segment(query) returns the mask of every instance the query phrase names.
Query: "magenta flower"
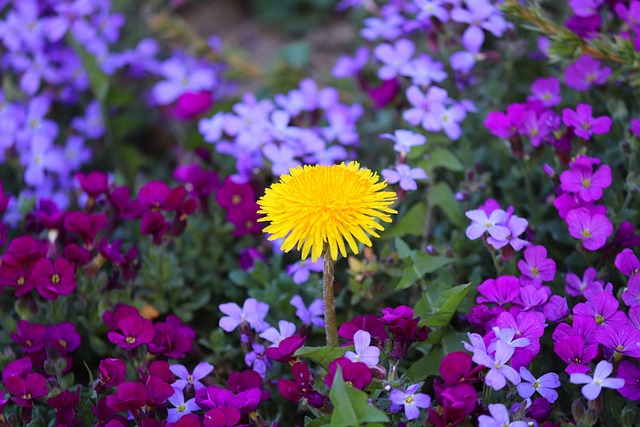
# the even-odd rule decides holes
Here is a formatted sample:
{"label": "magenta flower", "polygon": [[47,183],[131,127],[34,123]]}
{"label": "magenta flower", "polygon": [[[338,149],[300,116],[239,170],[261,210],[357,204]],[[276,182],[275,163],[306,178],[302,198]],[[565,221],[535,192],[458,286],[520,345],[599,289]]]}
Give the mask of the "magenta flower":
{"label": "magenta flower", "polygon": [[283,363],[288,363],[291,359],[296,351],[303,346],[306,337],[301,337],[296,334],[284,339],[275,346],[267,348],[265,353],[268,358]]}
{"label": "magenta flower", "polygon": [[105,387],[117,387],[125,381],[126,377],[126,365],[123,360],[112,358],[108,358],[100,361],[99,367],[98,378],[99,383]]}
{"label": "magenta flower", "polygon": [[89,197],[96,198],[102,194],[106,193],[108,190],[108,177],[106,173],[98,171],[94,171],[87,174],[79,173],[76,174],[76,178],[79,182],[82,189]]}
{"label": "magenta flower", "polygon": [[106,225],[107,221],[106,215],[102,213],[88,214],[81,212],[72,212],[67,215],[64,220],[64,226],[67,231],[74,232],[81,236],[85,246],[91,246],[95,237],[102,228]]}
{"label": "magenta flower", "polygon": [[486,279],[477,289],[482,296],[480,296],[475,300],[479,303],[484,303],[491,302],[502,306],[514,300],[518,297],[520,290],[520,284],[517,278],[513,276],[501,276],[496,279]]}
{"label": "magenta flower", "polygon": [[567,126],[572,126],[576,135],[585,139],[589,140],[592,134],[603,134],[609,132],[612,124],[611,118],[607,116],[593,117],[591,105],[581,103],[577,106],[575,111],[568,108],[563,109],[562,117],[563,119],[563,123]]}
{"label": "magenta flower", "polygon": [[176,390],[169,384],[165,382],[163,378],[155,375],[150,375],[146,380],[145,384],[146,396],[147,396],[146,405],[156,407],[165,404],[167,399],[175,394]]}
{"label": "magenta flower", "polygon": [[520,281],[523,285],[532,285],[539,287],[544,282],[548,282],[554,279],[556,272],[556,264],[554,260],[547,257],[547,251],[544,246],[536,245],[532,245],[525,249],[524,254],[525,260],[518,261],[518,268],[522,274]]}
{"label": "magenta flower", "polygon": [[593,85],[600,85],[604,84],[609,76],[612,72],[611,68],[607,67],[601,67],[601,62],[595,59],[585,55],[580,58],[566,68],[565,73],[565,82],[568,87],[580,91],[586,91]]}
{"label": "magenta flower", "polygon": [[278,379],[278,389],[284,398],[294,403],[298,403],[303,397],[307,399],[307,401],[312,407],[317,408],[322,407],[326,398],[313,389],[313,379],[305,362],[298,362],[292,365],[292,372],[294,381],[282,378]]}
{"label": "magenta flower", "polygon": [[578,162],[573,162],[570,166],[570,170],[564,171],[560,177],[562,190],[571,193],[577,194],[586,202],[598,201],[603,195],[603,189],[608,187],[612,184],[611,168],[607,165],[603,165],[594,172],[591,165],[579,164],[575,164]]}
{"label": "magenta flower", "polygon": [[367,315],[363,316],[361,315],[353,318],[351,322],[345,322],[338,328],[338,335],[347,340],[349,344],[353,344],[354,336],[357,331],[362,330],[369,332],[374,343],[383,344],[388,337],[388,334],[383,323],[377,315]]}
{"label": "magenta flower", "polygon": [[47,258],[42,258],[35,263],[32,269],[32,275],[39,293],[44,299],[55,300],[60,296],[68,295],[74,291],[76,286],[74,265],[64,258],[59,258],[54,261]]}
{"label": "magenta flower", "polygon": [[625,381],[624,386],[618,389],[618,392],[629,400],[636,401],[640,400],[640,368],[629,360],[622,360],[618,366],[617,375]]}
{"label": "magenta flower", "polygon": [[34,399],[47,395],[50,391],[46,386],[46,379],[41,375],[37,373],[30,373],[23,377],[18,375],[10,376],[3,381],[8,392],[13,396],[12,401],[23,407],[32,408]]}
{"label": "magenta flower", "polygon": [[180,318],[174,315],[168,315],[165,322],[159,322],[154,325],[154,333],[153,340],[148,345],[149,352],[153,354],[161,354],[167,357],[178,359],[185,357],[187,353],[191,352],[193,347],[193,341],[196,335],[194,330],[189,326],[183,324]]}
{"label": "magenta flower", "polygon": [[476,373],[476,369],[472,371],[472,357],[467,353],[459,351],[446,354],[440,363],[439,372],[441,377],[447,385],[453,385],[458,383],[475,381],[477,379],[472,376]]}
{"label": "magenta flower", "polygon": [[115,412],[136,411],[143,407],[147,402],[147,394],[143,384],[136,382],[124,382],[118,386],[116,393],[117,394],[107,395],[107,406]]}
{"label": "magenta flower", "polygon": [[486,231],[492,237],[499,241],[505,240],[512,232],[506,227],[497,224],[504,222],[506,213],[503,209],[495,209],[488,217],[486,212],[479,209],[467,211],[464,216],[472,220],[472,224],[466,228],[466,236],[471,240],[474,240],[484,235]]}
{"label": "magenta flower", "polygon": [[543,375],[536,379],[526,367],[520,367],[520,375],[523,380],[524,381],[517,385],[518,394],[524,399],[530,398],[536,391],[551,403],[554,403],[558,397],[558,393],[554,389],[561,385],[558,374],[551,372]]}
{"label": "magenta flower", "polygon": [[586,208],[582,207],[571,210],[567,215],[566,220],[568,225],[570,236],[581,240],[583,245],[586,249],[594,251],[604,246],[608,237],[613,233],[613,226],[605,215],[597,214],[593,214]]}
{"label": "magenta flower", "polygon": [[40,324],[33,324],[24,320],[17,321],[17,333],[11,333],[10,336],[15,343],[21,346],[21,350],[25,353],[34,353],[44,349],[46,329],[44,325]]}
{"label": "magenta flower", "polygon": [[380,348],[376,346],[371,346],[371,336],[368,332],[360,330],[354,334],[354,347],[355,352],[351,351],[345,352],[344,357],[345,357],[354,362],[361,362],[371,368],[376,366],[379,362]]}
{"label": "magenta flower", "polygon": [[640,306],[640,276],[634,275],[630,279],[626,288],[622,294],[622,298],[625,304],[630,307]]}
{"label": "magenta flower", "polygon": [[579,373],[583,374],[589,371],[589,367],[586,365],[598,354],[598,345],[596,344],[586,345],[582,337],[578,335],[573,335],[571,336],[567,336],[555,343],[554,352],[568,365],[565,370],[568,374]]}
{"label": "magenta flower", "polygon": [[278,346],[283,340],[294,335],[296,331],[296,327],[293,323],[283,320],[279,320],[279,329],[271,327],[262,332],[259,336],[264,339],[272,343],[270,347]]}
{"label": "magenta flower", "polygon": [[193,387],[195,391],[197,391],[206,386],[199,381],[209,375],[214,370],[214,366],[207,362],[200,362],[194,369],[192,373],[189,372],[184,365],[174,364],[169,367],[171,371],[178,379],[173,383],[173,387],[180,390],[184,390],[190,383]]}
{"label": "magenta flower", "polygon": [[397,389],[392,390],[389,396],[391,403],[390,412],[399,412],[404,406],[404,412],[407,420],[412,420],[418,418],[420,415],[420,409],[429,407],[431,403],[431,399],[429,395],[422,393],[416,393],[420,388],[421,384],[413,384],[404,391]]}
{"label": "magenta flower", "polygon": [[132,349],[144,344],[148,344],[154,339],[154,328],[152,323],[150,320],[142,318],[139,314],[123,317],[118,322],[118,330],[109,332],[107,335],[109,341],[125,349]]}
{"label": "magenta flower", "polygon": [[371,383],[373,377],[369,368],[363,362],[353,362],[346,358],[342,357],[334,360],[329,365],[329,373],[324,377],[324,381],[329,388],[331,388],[333,383],[334,378],[338,369],[341,369],[342,373],[342,377],[345,382],[351,382],[352,386],[357,389],[362,390]]}
{"label": "magenta flower", "polygon": [[[225,406],[221,407],[218,407],[208,410],[203,417],[203,423],[204,427],[241,427],[238,423],[242,415],[240,411],[236,408],[231,406]],[[246,424],[241,425],[246,427]]]}
{"label": "magenta flower", "polygon": [[627,324],[619,326],[609,326],[609,325],[599,328],[596,334],[596,340],[605,347],[613,350],[618,353],[631,357],[638,358],[640,357],[640,346],[637,344],[640,343],[640,330]]}
{"label": "magenta flower", "polygon": [[627,323],[627,319],[623,312],[619,311],[618,308],[619,304],[617,298],[606,292],[601,292],[591,301],[577,304],[573,309],[574,316],[584,316],[593,318],[598,325],[607,325],[616,327],[620,327]]}
{"label": "magenta flower", "polygon": [[593,378],[585,374],[579,373],[570,374],[570,382],[574,384],[585,384],[581,389],[583,396],[589,400],[595,400],[599,395],[602,388],[619,389],[625,385],[625,380],[620,378],[609,378],[613,370],[613,365],[606,360],[602,360],[597,365],[594,372]]}
{"label": "magenta flower", "polygon": [[484,122],[484,126],[494,135],[503,138],[509,138],[517,133],[524,120],[527,108],[524,104],[514,103],[507,106],[506,114],[501,112],[490,112]]}

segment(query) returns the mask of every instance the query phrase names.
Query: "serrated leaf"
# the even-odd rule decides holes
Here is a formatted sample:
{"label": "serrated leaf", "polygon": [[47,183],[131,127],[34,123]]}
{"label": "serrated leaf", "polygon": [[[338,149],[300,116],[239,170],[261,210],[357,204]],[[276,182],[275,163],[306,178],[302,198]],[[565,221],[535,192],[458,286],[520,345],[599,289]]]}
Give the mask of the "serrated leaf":
{"label": "serrated leaf", "polygon": [[386,238],[401,236],[421,236],[426,215],[426,204],[421,202],[414,205],[404,214],[404,216],[397,221],[394,226],[389,228],[381,234],[381,237]]}
{"label": "serrated leaf", "polygon": [[433,150],[430,154],[429,162],[432,169],[439,167],[445,168],[455,172],[460,172],[464,170],[464,167],[458,158],[451,151],[441,148]]}
{"label": "serrated leaf", "polygon": [[435,305],[438,307],[436,311],[432,312],[416,312],[415,314],[421,318],[418,326],[426,326],[430,327],[447,326],[453,316],[471,288],[471,284],[463,284],[444,291],[440,296],[440,301]]}
{"label": "serrated leaf", "polygon": [[343,357],[346,351],[353,350],[353,346],[338,347],[324,346],[319,347],[302,347],[295,352],[294,355],[303,358],[309,359],[319,364],[327,369],[329,364],[334,360],[338,358]]}
{"label": "serrated leaf", "polygon": [[343,379],[341,369],[338,369],[334,377],[330,393],[330,399],[334,407],[334,411],[331,417],[331,427],[357,427],[369,423],[389,422],[389,419],[386,414],[368,403],[368,395],[364,392],[346,384]]}

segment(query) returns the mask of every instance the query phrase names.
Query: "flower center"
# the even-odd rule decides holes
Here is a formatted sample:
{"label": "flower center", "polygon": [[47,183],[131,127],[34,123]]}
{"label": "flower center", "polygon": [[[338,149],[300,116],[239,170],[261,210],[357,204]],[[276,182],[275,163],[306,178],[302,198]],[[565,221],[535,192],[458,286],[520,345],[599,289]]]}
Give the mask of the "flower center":
{"label": "flower center", "polygon": [[129,344],[132,344],[136,342],[136,338],[132,336],[127,336],[125,341]]}
{"label": "flower center", "polygon": [[583,229],[581,233],[584,238],[588,238],[591,237],[591,231],[587,229],[584,230]]}
{"label": "flower center", "polygon": [[21,398],[27,400],[32,398],[31,394],[30,393],[26,393],[26,394],[21,395]]}
{"label": "flower center", "polygon": [[192,375],[188,375],[187,382],[188,380],[188,383],[192,384],[194,383],[194,379]]}
{"label": "flower center", "polygon": [[585,79],[587,81],[585,82],[591,83],[595,81],[596,79],[596,75],[593,73],[591,73],[587,75]]}
{"label": "flower center", "polygon": [[596,323],[601,324],[603,324],[605,320],[605,319],[602,315],[598,314],[595,317],[595,319]]}
{"label": "flower center", "polygon": [[55,284],[59,284],[61,280],[60,275],[56,273],[57,274],[52,275],[51,278],[51,283]]}
{"label": "flower center", "polygon": [[581,183],[584,188],[589,188],[591,185],[591,180],[587,178],[586,178],[582,180],[582,183]]}
{"label": "flower center", "polygon": [[240,204],[241,200],[242,200],[240,196],[238,195],[233,195],[231,199],[231,201],[233,205],[237,205]]}
{"label": "flower center", "polygon": [[592,126],[591,125],[590,123],[586,122],[581,125],[581,127],[585,130],[590,130]]}
{"label": "flower center", "polygon": [[539,382],[537,381],[539,380],[535,380],[533,383],[534,390],[535,389],[537,390],[540,386]]}
{"label": "flower center", "polygon": [[25,280],[24,276],[22,276],[18,278],[17,283],[20,287],[21,286],[25,284]]}
{"label": "flower center", "polygon": [[532,267],[530,270],[530,272],[533,277],[537,277],[539,275],[539,271],[538,267]]}
{"label": "flower center", "polygon": [[187,410],[185,409],[187,409],[185,404],[181,404],[177,406],[177,408],[178,412],[182,413],[183,412]]}
{"label": "flower center", "polygon": [[410,404],[413,403],[414,399],[413,395],[408,395],[407,397],[406,395],[405,402],[406,404]]}

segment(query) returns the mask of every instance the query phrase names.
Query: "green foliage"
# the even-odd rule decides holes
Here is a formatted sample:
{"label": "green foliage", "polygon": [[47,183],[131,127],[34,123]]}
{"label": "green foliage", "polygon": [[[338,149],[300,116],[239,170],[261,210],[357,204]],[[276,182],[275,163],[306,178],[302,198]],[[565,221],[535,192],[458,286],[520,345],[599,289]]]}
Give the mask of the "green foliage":
{"label": "green foliage", "polygon": [[338,358],[343,357],[346,351],[353,351],[353,346],[337,347],[323,346],[321,347],[303,347],[297,350],[294,355],[302,358],[309,359],[317,363],[327,370],[329,365],[334,360]]}
{"label": "green foliage", "polygon": [[369,396],[364,392],[346,384],[343,379],[341,369],[338,369],[334,377],[330,394],[330,398],[334,408],[331,418],[331,427],[357,427],[366,425],[371,427],[376,426],[389,421],[388,417],[384,412],[368,403]]}
{"label": "green foliage", "polygon": [[441,256],[432,256],[426,253],[415,250],[410,250],[408,246],[401,239],[396,237],[395,242],[400,257],[404,258],[405,264],[403,275],[399,282],[396,286],[396,290],[400,290],[408,288],[418,281],[422,279],[425,274],[432,273],[445,266],[454,262],[454,259]]}

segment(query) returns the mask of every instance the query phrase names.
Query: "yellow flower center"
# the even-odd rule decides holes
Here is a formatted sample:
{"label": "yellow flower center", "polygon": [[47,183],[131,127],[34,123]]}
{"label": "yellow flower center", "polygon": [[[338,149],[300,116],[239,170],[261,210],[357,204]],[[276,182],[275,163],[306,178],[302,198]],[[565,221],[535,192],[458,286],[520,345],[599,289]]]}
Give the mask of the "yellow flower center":
{"label": "yellow flower center", "polygon": [[582,183],[581,183],[584,188],[589,188],[591,185],[591,180],[587,178],[586,178],[582,180]]}
{"label": "yellow flower center", "polygon": [[132,336],[127,336],[126,339],[125,339],[128,344],[132,344],[136,342],[136,338]]}
{"label": "yellow flower center", "polygon": [[391,222],[390,214],[398,213],[389,207],[397,199],[394,192],[382,191],[387,185],[386,181],[380,182],[377,174],[367,169],[361,169],[358,162],[329,166],[308,166],[292,168],[288,174],[280,177],[280,182],[272,185],[258,201],[260,207],[259,214],[266,215],[257,221],[270,222],[263,232],[271,234],[270,240],[285,238],[281,249],[287,252],[294,248],[301,250],[301,256],[304,260],[310,254],[314,262],[321,256],[325,243],[333,260],[337,259],[339,253],[346,257],[345,239],[353,253],[359,252],[356,240],[370,247],[372,243],[367,234],[378,237],[377,231],[385,230],[376,220]]}
{"label": "yellow flower center", "polygon": [[407,397],[406,395],[405,402],[407,404],[411,404],[414,400],[414,396],[412,395],[408,395]]}
{"label": "yellow flower center", "polygon": [[539,271],[538,267],[532,267],[530,270],[530,272],[533,277],[537,277],[539,275]]}
{"label": "yellow flower center", "polygon": [[588,238],[591,237],[591,231],[587,229],[586,229],[581,232],[581,233],[584,238]]}
{"label": "yellow flower center", "polygon": [[61,280],[60,276],[59,274],[55,274],[51,276],[51,283],[55,284],[59,284]]}

